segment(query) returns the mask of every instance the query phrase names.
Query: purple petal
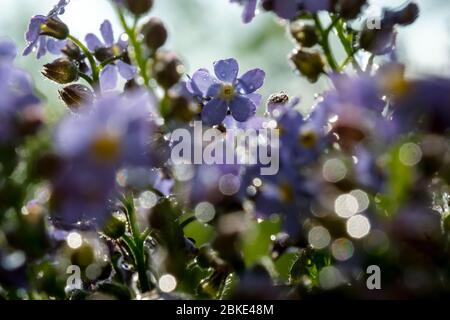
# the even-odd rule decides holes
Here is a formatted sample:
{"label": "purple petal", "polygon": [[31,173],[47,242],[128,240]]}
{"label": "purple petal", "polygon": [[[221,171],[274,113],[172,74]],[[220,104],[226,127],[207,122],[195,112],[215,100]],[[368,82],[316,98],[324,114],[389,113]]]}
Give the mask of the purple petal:
{"label": "purple petal", "polygon": [[25,35],[25,38],[27,42],[32,42],[36,41],[40,34],[41,30],[41,25],[46,22],[47,22],[48,18],[45,16],[39,15],[35,15],[37,16],[32,17],[29,24],[28,29]]}
{"label": "purple petal", "polygon": [[246,121],[251,117],[255,115],[256,111],[256,107],[252,100],[246,97],[241,96],[237,96],[231,101],[230,106],[231,113],[235,120],[242,122]]}
{"label": "purple petal", "polygon": [[88,47],[91,52],[94,52],[97,48],[102,47],[103,47],[103,44],[95,34],[90,33],[85,36],[85,42],[86,42]]}
{"label": "purple petal", "polygon": [[208,88],[206,96],[209,97],[217,97],[222,87],[222,85],[218,83],[216,83],[214,84]]}
{"label": "purple petal", "polygon": [[118,40],[117,45],[124,51],[126,51],[128,48],[129,43],[128,40],[124,40],[124,37],[120,36]]}
{"label": "purple petal", "polygon": [[118,60],[117,63],[118,71],[119,73],[124,79],[129,80],[133,79],[135,76],[137,72],[137,71],[136,67],[128,64],[120,60]]}
{"label": "purple petal", "polygon": [[187,88],[190,93],[195,96],[197,96],[206,97],[207,95],[208,90],[216,81],[210,74],[207,70],[201,69],[197,71],[196,71],[192,77],[191,82],[190,80],[187,84]]}
{"label": "purple petal", "polygon": [[48,16],[51,17],[64,14],[65,10],[65,7],[69,4],[70,0],[59,0],[59,1],[49,13]]}
{"label": "purple petal", "polygon": [[36,46],[38,43],[39,38],[41,30],[41,25],[47,21],[48,19],[47,17],[40,15],[38,15],[31,18],[28,28],[28,29],[25,35],[25,40],[27,41],[27,45],[23,53],[24,57],[30,54]]}
{"label": "purple petal", "polygon": [[118,76],[117,67],[114,65],[108,65],[102,69],[100,73],[100,86],[102,91],[108,91],[113,90],[116,88],[118,80]]}
{"label": "purple petal", "polygon": [[255,106],[259,106],[260,105],[262,100],[262,96],[260,94],[256,93],[252,93],[245,96],[252,101],[255,105]]}
{"label": "purple petal", "polygon": [[252,21],[255,16],[256,7],[257,3],[257,0],[248,0],[245,6],[242,17],[244,23],[248,23]]}
{"label": "purple petal", "polygon": [[33,42],[32,42],[28,44],[25,48],[23,52],[23,56],[26,56],[30,54],[33,50],[36,45],[36,43],[37,41]]}
{"label": "purple petal", "polygon": [[204,106],[204,107],[202,111],[202,121],[207,124],[211,125],[215,125],[219,124],[225,119],[228,109],[225,101],[218,99],[214,99],[210,101]]}
{"label": "purple petal", "polygon": [[51,54],[58,55],[60,54],[62,49],[66,46],[67,42],[68,41],[62,41],[49,38],[47,41],[47,49]]}
{"label": "purple petal", "polygon": [[47,37],[43,36],[41,36],[38,41],[37,59],[39,59],[46,54],[47,50]]}
{"label": "purple petal", "polygon": [[221,80],[225,82],[234,83],[236,80],[238,74],[239,68],[238,64],[236,60],[231,58],[232,59],[222,60],[218,61],[214,63],[214,68],[216,76]]}
{"label": "purple petal", "polygon": [[259,69],[254,69],[245,73],[238,81],[238,83],[237,88],[240,93],[245,94],[249,94],[254,92],[258,89],[261,88],[264,83],[265,77],[265,73],[263,70]]}
{"label": "purple petal", "polygon": [[105,20],[101,25],[100,30],[105,44],[109,47],[113,45],[114,43],[114,36],[112,26],[110,21],[109,20]]}

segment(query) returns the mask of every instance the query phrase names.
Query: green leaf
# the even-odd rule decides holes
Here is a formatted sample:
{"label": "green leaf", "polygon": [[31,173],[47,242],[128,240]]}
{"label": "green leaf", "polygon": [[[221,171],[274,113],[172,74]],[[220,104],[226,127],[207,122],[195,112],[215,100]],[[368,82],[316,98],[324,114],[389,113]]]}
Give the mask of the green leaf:
{"label": "green leaf", "polygon": [[264,257],[270,256],[269,251],[272,243],[271,236],[279,233],[281,229],[281,225],[279,220],[266,220],[259,223],[255,221],[251,222],[249,228],[245,233],[243,239],[243,248],[244,260],[247,266],[251,266],[259,260]]}

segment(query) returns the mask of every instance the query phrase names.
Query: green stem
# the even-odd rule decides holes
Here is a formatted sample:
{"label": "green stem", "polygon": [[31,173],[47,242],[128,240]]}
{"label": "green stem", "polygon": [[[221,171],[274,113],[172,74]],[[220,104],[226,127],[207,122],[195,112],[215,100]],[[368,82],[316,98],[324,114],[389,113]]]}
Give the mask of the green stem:
{"label": "green stem", "polygon": [[347,57],[344,61],[339,68],[340,71],[342,71],[346,66],[353,58],[352,56],[347,56]]}
{"label": "green stem", "polygon": [[95,85],[94,82],[91,77],[84,73],[81,73],[80,71],[79,76],[91,85],[92,88],[95,89]]}
{"label": "green stem", "polygon": [[99,80],[99,71],[94,57],[87,47],[80,41],[75,37],[69,34],[68,38],[74,42],[83,52],[86,56],[90,64],[92,71],[92,78],[94,83],[97,84]]}
{"label": "green stem", "polygon": [[121,24],[129,38],[131,45],[132,45],[137,66],[139,67],[139,71],[142,78],[146,87],[149,87],[150,80],[147,71],[147,61],[143,55],[142,46],[136,35],[136,28],[137,22],[135,21],[133,28],[130,28],[127,23],[125,17],[121,8],[117,6],[116,8]]}
{"label": "green stem", "polygon": [[360,73],[362,72],[362,69],[354,57],[356,51],[353,50],[353,47],[351,41],[349,41],[345,34],[344,28],[342,19],[335,25],[336,32],[339,39],[342,44],[343,47],[351,61],[355,69]]}
{"label": "green stem", "polygon": [[318,15],[315,14],[313,17],[316,27],[320,34],[320,44],[323,49],[325,55],[327,60],[330,67],[333,71],[338,71],[339,67],[332,53],[329,41],[329,32],[326,31],[329,29],[325,30],[323,27]]}
{"label": "green stem", "polygon": [[125,211],[129,224],[132,237],[125,234],[122,238],[128,246],[132,252],[135,261],[135,266],[138,272],[139,281],[141,288],[142,293],[151,290],[149,280],[147,274],[147,257],[144,246],[145,238],[140,234],[139,228],[136,217],[136,212],[134,207],[133,198],[132,196],[125,196],[123,203],[125,207]]}

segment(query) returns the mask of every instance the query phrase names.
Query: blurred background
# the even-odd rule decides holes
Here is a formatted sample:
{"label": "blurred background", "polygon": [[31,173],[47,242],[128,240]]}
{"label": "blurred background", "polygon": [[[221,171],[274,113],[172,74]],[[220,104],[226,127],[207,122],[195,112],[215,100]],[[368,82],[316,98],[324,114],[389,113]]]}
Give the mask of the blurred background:
{"label": "blurred background", "polygon": [[[301,108],[306,111],[314,101],[314,94],[323,90],[328,84],[325,78],[313,85],[298,77],[292,70],[286,57],[295,45],[286,35],[286,28],[271,14],[259,14],[251,24],[245,26],[241,21],[242,8],[235,4],[231,5],[228,0],[156,0],[155,7],[151,14],[162,18],[170,32],[170,41],[166,44],[166,48],[175,50],[185,63],[188,73],[192,74],[195,70],[202,67],[211,68],[213,61],[234,56],[240,62],[242,71],[256,67],[264,69],[267,73],[267,80],[262,92],[266,99],[271,93],[283,91],[302,98]],[[400,29],[398,47],[400,60],[409,63],[408,73],[412,76],[427,74],[450,76],[450,0],[416,0],[422,10],[419,20],[411,26]],[[0,18],[0,37],[7,37],[13,39],[22,51],[24,46],[23,36],[30,17],[36,14],[46,14],[57,1],[53,0],[0,0],[1,5]],[[82,39],[89,32],[99,33],[98,28],[105,18],[112,19],[117,37],[121,30],[108,0],[72,0],[66,13],[62,18],[69,26],[72,34]],[[17,60],[18,65],[32,72],[38,90],[48,98],[49,114],[56,116],[65,110],[63,105],[57,98],[57,86],[39,75],[42,64],[54,59],[50,54],[38,61],[32,56],[25,57],[19,56]],[[370,0],[369,15],[378,15],[382,6],[395,7],[403,4],[407,0]]]}

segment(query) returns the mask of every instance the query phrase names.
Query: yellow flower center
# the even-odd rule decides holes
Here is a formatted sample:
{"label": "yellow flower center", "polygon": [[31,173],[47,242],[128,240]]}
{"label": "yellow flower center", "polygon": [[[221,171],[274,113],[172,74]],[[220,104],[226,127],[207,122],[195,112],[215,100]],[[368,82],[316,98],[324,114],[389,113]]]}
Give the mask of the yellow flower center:
{"label": "yellow flower center", "polygon": [[228,83],[222,85],[219,93],[219,97],[223,100],[227,100],[228,101],[233,99],[235,95],[235,90],[233,85]]}
{"label": "yellow flower center", "polygon": [[92,152],[96,158],[102,161],[111,162],[116,159],[119,155],[120,151],[120,140],[117,136],[106,132],[99,135],[94,141],[92,145]]}
{"label": "yellow flower center", "polygon": [[280,196],[282,201],[288,203],[292,202],[294,199],[294,192],[292,186],[287,183],[284,183],[279,186],[279,190]]}
{"label": "yellow flower center", "polygon": [[299,140],[302,145],[307,148],[312,148],[317,144],[318,140],[318,138],[316,134],[313,130],[303,130],[305,131],[301,132]]}

